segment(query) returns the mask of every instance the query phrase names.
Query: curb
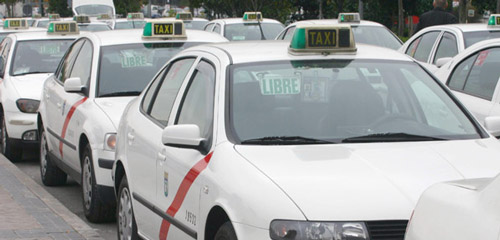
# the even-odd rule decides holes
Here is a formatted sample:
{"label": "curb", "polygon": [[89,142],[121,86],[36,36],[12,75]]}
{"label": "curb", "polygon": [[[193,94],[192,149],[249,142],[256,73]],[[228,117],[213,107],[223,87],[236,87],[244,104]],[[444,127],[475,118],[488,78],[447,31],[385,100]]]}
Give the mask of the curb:
{"label": "curb", "polygon": [[56,214],[58,215],[65,221],[79,234],[83,236],[83,238],[90,240],[104,240],[97,232],[96,230],[92,228],[86,223],[77,216],[70,211],[62,204],[41,186],[28,176],[19,169],[4,156],[0,154],[0,165],[10,172],[30,190],[34,194],[42,201]]}

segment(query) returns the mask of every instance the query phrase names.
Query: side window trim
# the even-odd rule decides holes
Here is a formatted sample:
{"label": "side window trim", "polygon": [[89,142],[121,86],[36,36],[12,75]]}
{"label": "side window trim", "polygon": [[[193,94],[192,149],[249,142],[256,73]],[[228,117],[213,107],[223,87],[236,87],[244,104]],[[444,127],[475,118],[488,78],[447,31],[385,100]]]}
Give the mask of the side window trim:
{"label": "side window trim", "polygon": [[[62,68],[64,65],[64,61],[66,57],[70,54],[73,49],[73,47],[83,41],[83,42],[77,51],[79,51],[78,52],[74,58],[75,61],[80,51],[87,40],[88,39],[84,38],[74,42],[73,44],[68,50],[65,55],[61,60],[60,65],[61,71],[58,72],[61,74],[62,74]],[[60,84],[61,85],[63,85],[63,80],[62,82],[58,75],[56,75],[56,82]],[[73,66],[74,68],[74,61],[73,61],[69,63],[71,65],[71,69],[67,70],[69,71],[69,75],[72,71]],[[64,76],[60,76],[63,78],[64,78]]]}
{"label": "side window trim", "polygon": [[435,45],[431,51],[431,53],[432,53],[430,57],[432,63],[434,63],[439,59],[435,59],[436,57],[436,55],[441,43],[445,37],[446,34],[449,34],[455,37],[455,42],[457,50],[458,53],[458,48],[457,39],[458,39],[457,35],[453,32],[443,30],[441,34],[439,35],[437,40],[435,43]]}
{"label": "side window trim", "polygon": [[479,57],[479,53],[482,51],[486,50],[488,49],[483,49],[478,51],[477,51],[470,55],[470,57],[463,59],[460,62],[456,63],[451,73],[446,82],[446,85],[449,89],[449,85],[452,77],[459,65],[473,57],[474,59],[470,68],[467,73],[465,80],[460,90],[450,88],[451,90],[456,91],[463,93],[465,93],[463,89],[464,89],[466,84],[468,80],[473,67],[474,63],[477,59]]}
{"label": "side window trim", "polygon": [[426,61],[424,62],[428,63],[432,63],[432,58],[433,60],[435,55],[440,42],[441,42],[443,36],[445,31],[443,30],[441,30],[434,42],[433,46],[431,48],[430,53]]}
{"label": "side window trim", "polygon": [[70,72],[70,76],[72,75],[75,62],[79,59],[80,55],[81,54],[83,49],[86,44],[90,44],[91,49],[90,52],[90,61],[91,61],[90,65],[90,69],[89,78],[87,81],[86,85],[87,89],[83,93],[87,96],[89,96],[89,93],[91,85],[92,73],[94,57],[94,46],[92,42],[92,41],[87,38],[85,38],[85,41],[80,48],[74,62],[73,61],[73,66]]}

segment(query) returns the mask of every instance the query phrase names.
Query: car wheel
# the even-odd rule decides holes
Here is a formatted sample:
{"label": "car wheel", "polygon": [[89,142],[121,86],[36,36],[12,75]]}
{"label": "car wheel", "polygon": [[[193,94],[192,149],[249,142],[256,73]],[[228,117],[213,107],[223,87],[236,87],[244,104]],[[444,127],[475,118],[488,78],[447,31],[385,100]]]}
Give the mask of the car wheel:
{"label": "car wheel", "polygon": [[115,210],[114,206],[112,207],[105,204],[97,189],[97,186],[92,157],[90,145],[88,143],[85,148],[84,152],[82,156],[82,172],[81,176],[83,205],[84,211],[85,216],[89,221],[94,223],[107,222],[112,220],[114,216]]}
{"label": "car wheel", "polygon": [[137,231],[137,227],[133,211],[132,202],[131,196],[126,176],[124,176],[121,181],[119,188],[118,196],[117,215],[117,232],[119,240],[130,240],[139,239]]}
{"label": "car wheel", "polygon": [[48,154],[48,145],[46,135],[44,130],[42,126],[40,133],[40,172],[42,181],[44,185],[49,186],[56,186],[65,184],[67,180],[67,174],[60,169],[56,164],[51,161]]}
{"label": "car wheel", "polygon": [[218,230],[214,238],[214,240],[237,240],[237,237],[234,229],[230,221],[228,221],[222,225]]}
{"label": "car wheel", "polygon": [[22,154],[22,150],[20,147],[13,143],[12,139],[9,138],[8,135],[6,128],[5,118],[3,112],[0,116],[1,120],[0,135],[0,139],[1,143],[0,146],[2,154],[6,157],[13,162],[15,162],[21,160]]}

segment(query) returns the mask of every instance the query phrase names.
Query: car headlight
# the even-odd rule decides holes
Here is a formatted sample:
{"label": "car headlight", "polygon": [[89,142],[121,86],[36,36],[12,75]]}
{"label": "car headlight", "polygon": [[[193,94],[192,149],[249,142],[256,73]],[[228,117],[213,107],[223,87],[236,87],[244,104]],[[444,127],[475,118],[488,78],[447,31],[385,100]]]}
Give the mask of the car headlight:
{"label": "car headlight", "polygon": [[270,230],[270,237],[274,240],[369,240],[366,225],[362,222],[318,222],[300,221],[278,220],[271,221]]}
{"label": "car headlight", "polygon": [[106,150],[114,151],[116,146],[116,133],[109,133],[105,135],[104,148]]}
{"label": "car headlight", "polygon": [[16,102],[16,104],[18,108],[21,112],[28,113],[36,113],[39,107],[40,103],[40,101],[31,99],[18,99]]}

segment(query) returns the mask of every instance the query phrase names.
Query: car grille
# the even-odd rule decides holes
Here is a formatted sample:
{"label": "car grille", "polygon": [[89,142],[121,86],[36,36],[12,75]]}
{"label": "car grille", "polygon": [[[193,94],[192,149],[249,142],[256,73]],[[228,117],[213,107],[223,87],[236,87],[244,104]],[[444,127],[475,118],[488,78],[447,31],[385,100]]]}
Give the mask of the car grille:
{"label": "car grille", "polygon": [[407,220],[389,220],[385,221],[370,221],[366,223],[370,237],[370,240],[403,240],[408,222]]}

